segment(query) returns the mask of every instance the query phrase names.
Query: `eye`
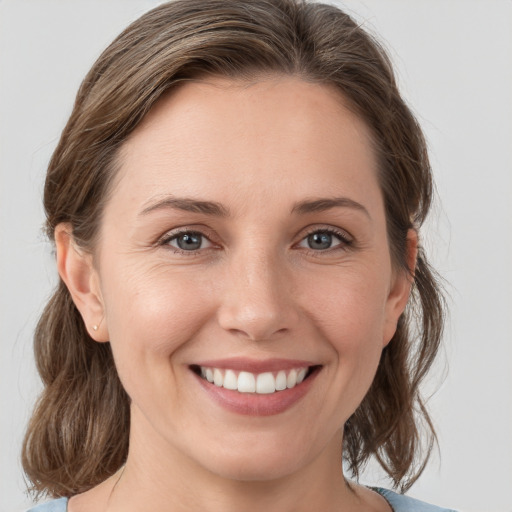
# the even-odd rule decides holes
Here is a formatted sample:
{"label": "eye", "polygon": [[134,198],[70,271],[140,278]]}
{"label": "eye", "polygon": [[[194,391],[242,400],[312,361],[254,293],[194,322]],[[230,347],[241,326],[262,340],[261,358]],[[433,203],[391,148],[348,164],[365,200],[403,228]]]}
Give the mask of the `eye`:
{"label": "eye", "polygon": [[211,247],[213,246],[206,236],[199,232],[193,231],[183,231],[171,235],[162,241],[162,244],[171,246],[181,251],[190,252]]}
{"label": "eye", "polygon": [[316,251],[325,251],[330,249],[343,248],[351,244],[351,241],[347,235],[336,230],[322,229],[320,230],[316,230],[308,234],[298,245],[302,247]]}

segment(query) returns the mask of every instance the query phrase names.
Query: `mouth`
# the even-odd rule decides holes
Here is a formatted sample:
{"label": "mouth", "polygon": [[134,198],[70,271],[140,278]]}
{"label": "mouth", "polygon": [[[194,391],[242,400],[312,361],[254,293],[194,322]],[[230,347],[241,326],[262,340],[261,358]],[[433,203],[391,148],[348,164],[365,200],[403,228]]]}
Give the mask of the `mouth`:
{"label": "mouth", "polygon": [[279,393],[296,388],[309,379],[321,369],[321,365],[300,366],[272,371],[266,371],[257,373],[233,368],[221,368],[213,366],[199,365],[191,365],[190,368],[198,377],[216,387],[244,394],[269,395]]}

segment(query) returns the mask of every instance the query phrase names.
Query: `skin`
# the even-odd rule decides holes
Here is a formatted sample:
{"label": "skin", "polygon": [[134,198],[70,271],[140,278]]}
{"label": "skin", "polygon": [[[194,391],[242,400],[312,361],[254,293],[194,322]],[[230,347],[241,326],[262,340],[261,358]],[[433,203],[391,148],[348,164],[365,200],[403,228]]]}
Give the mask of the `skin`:
{"label": "skin", "polygon": [[[76,248],[67,224],[56,227],[58,269],[96,342],[110,341],[120,378],[132,401],[130,451],[125,469],[99,486],[70,500],[69,512],[108,510],[299,511],[390,511],[385,500],[368,489],[345,483],[340,460],[343,425],[361,402],[374,377],[382,350],[392,337],[411,290],[409,277],[393,267],[388,245],[384,207],[369,130],[359,118],[345,107],[339,91],[288,76],[246,83],[217,78],[185,84],[158,102],[121,149],[121,167],[113,192],[104,210],[99,243],[92,255]],[[200,361],[238,356],[261,360],[275,357],[310,361],[322,366],[306,395],[285,412],[268,416],[239,415],[218,405],[204,392],[188,366]],[[229,214],[223,216],[179,210],[169,206],[151,207],[170,195],[220,203]],[[202,248],[185,254],[176,251],[176,242],[162,241],[168,233],[175,234],[177,228],[204,233]],[[302,200],[342,197],[356,203],[303,213],[291,212]],[[327,229],[336,231],[329,249],[310,248],[309,233]],[[409,232],[409,265],[414,268],[416,236]]]}

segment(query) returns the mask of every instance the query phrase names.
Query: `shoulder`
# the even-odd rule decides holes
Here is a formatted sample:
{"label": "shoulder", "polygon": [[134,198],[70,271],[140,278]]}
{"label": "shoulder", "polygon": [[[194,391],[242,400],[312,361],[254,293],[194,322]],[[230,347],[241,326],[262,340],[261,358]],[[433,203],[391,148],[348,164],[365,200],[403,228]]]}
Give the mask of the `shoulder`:
{"label": "shoulder", "polygon": [[456,512],[452,510],[432,505],[404,495],[398,494],[389,490],[381,488],[371,488],[383,496],[388,501],[394,512]]}
{"label": "shoulder", "polygon": [[27,512],[66,512],[68,499],[66,498],[58,498],[60,499],[53,500],[36,506],[28,510]]}

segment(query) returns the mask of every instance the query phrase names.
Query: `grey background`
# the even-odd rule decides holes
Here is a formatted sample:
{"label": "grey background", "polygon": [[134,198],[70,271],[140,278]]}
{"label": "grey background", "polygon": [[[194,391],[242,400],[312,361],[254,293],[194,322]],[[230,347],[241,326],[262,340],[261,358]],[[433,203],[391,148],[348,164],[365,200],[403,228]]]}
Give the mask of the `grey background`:
{"label": "grey background", "polygon": [[[425,500],[467,511],[512,511],[510,488],[512,481],[512,269],[512,1],[504,0],[352,0],[338,3],[386,42],[397,68],[401,87],[427,133],[438,189],[438,201],[427,232],[426,243],[436,265],[449,283],[451,313],[444,354],[426,387],[428,394],[437,388],[429,404],[439,433],[441,457],[436,456],[410,494]],[[32,356],[31,339],[34,325],[56,279],[51,248],[40,231],[43,220],[41,201],[44,170],[70,112],[79,83],[99,53],[129,22],[160,2],[145,0],[0,0],[0,455],[0,512],[23,510],[28,505],[19,458],[20,443],[39,385]],[[370,467],[363,481],[386,484],[374,467]]]}

